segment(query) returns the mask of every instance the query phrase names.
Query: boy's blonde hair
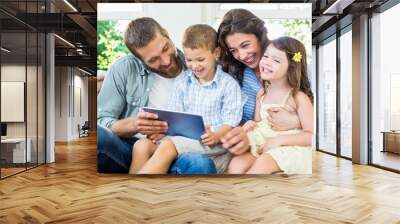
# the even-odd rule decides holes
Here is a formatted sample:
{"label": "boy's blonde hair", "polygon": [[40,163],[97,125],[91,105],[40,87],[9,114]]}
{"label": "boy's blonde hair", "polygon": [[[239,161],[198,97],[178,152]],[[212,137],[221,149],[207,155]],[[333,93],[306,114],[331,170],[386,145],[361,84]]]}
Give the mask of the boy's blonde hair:
{"label": "boy's blonde hair", "polygon": [[184,33],[183,40],[183,47],[186,48],[194,49],[205,48],[211,51],[215,50],[217,46],[217,33],[211,26],[204,24],[196,24],[198,25],[193,25],[187,28]]}

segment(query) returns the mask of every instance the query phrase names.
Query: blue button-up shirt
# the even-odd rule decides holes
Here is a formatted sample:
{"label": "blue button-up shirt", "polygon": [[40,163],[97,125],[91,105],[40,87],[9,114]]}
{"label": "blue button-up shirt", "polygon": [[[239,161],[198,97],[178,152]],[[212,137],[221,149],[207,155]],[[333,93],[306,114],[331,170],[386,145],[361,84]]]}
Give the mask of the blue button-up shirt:
{"label": "blue button-up shirt", "polygon": [[[249,120],[253,120],[254,118],[255,109],[256,103],[256,98],[257,94],[261,87],[262,87],[260,82],[257,78],[255,72],[251,68],[247,67],[244,70],[243,74],[244,74],[243,80],[242,93],[242,97],[244,102],[243,113],[242,122],[245,122]],[[311,74],[310,70],[307,70],[308,77],[311,77],[310,73]]]}
{"label": "blue button-up shirt", "polygon": [[239,124],[242,116],[242,107],[241,92],[239,84],[228,74],[222,71],[221,67],[217,66],[216,74],[213,80],[205,84],[200,84],[191,70],[188,70],[182,75],[175,80],[175,86],[174,93],[172,93],[169,109],[174,111],[191,113],[201,115],[206,125],[210,125],[213,131],[217,131],[224,124],[235,127]]}
{"label": "blue button-up shirt", "polygon": [[256,98],[257,94],[261,87],[261,84],[257,78],[255,72],[251,69],[247,67],[244,69],[243,84],[242,89],[242,93],[244,100],[243,114],[242,121],[245,122],[249,120],[253,120],[254,116],[255,109],[256,103]]}

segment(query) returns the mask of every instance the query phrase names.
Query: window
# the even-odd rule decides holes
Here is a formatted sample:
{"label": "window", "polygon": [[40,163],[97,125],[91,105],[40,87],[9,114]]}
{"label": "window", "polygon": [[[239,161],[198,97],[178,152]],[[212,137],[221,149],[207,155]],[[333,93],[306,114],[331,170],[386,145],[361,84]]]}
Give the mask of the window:
{"label": "window", "polygon": [[336,154],[336,52],[336,42],[335,36],[326,42],[319,46],[318,51],[318,64],[319,62],[318,71],[318,139],[318,143],[317,148],[320,150]]}
{"label": "window", "polygon": [[[385,141],[385,135],[398,136],[393,138],[400,138],[400,133],[392,135],[391,130],[400,130],[400,105],[399,101],[400,91],[400,68],[398,65],[398,57],[400,50],[400,46],[398,42],[400,35],[395,28],[400,20],[400,6],[399,4],[379,14],[375,14],[371,19],[372,46],[371,53],[372,66],[371,77],[371,98],[370,102],[371,106],[371,119],[372,123],[371,127],[372,143],[372,164],[378,165],[397,170],[400,170],[400,155],[388,150],[384,143],[391,144],[396,141],[389,142]],[[397,142],[394,148],[400,148]]]}
{"label": "window", "polygon": [[[6,125],[6,133],[2,133],[2,138],[0,146],[0,179],[37,166],[44,163],[46,154],[45,147],[45,79],[45,64],[46,54],[45,49],[46,41],[45,34],[28,26],[22,22],[2,12],[0,12],[0,17],[11,22],[3,23],[0,32],[0,72],[0,79],[1,83],[0,88],[2,97],[11,94],[21,96],[16,98],[22,100],[21,106],[17,107],[19,111],[13,111],[2,103],[0,107],[1,114],[15,115],[10,113],[22,114],[22,117],[14,120],[9,120],[4,117],[1,118],[2,127]],[[40,6],[44,4],[44,1],[36,1],[34,2],[20,2],[18,5],[21,11],[21,15],[24,13],[33,13],[42,12]],[[6,86],[16,87],[14,89],[6,88]]]}
{"label": "window", "polygon": [[400,101],[398,97],[399,95],[400,97],[400,73],[393,73],[395,74],[390,74],[390,116],[389,120],[390,130],[400,130]]}
{"label": "window", "polygon": [[340,151],[342,156],[350,158],[352,157],[352,34],[351,29],[349,31],[341,35],[340,40],[340,123]]}

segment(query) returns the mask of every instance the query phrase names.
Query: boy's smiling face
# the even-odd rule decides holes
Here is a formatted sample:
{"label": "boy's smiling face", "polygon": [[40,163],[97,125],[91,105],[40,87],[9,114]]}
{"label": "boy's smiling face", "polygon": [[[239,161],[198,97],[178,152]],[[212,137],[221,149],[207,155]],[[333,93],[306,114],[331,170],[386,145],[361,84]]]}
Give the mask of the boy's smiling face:
{"label": "boy's smiling face", "polygon": [[197,79],[201,82],[199,83],[204,83],[210,81],[214,78],[215,74],[216,63],[216,59],[218,56],[218,49],[215,49],[214,52],[208,49],[204,48],[193,49],[189,48],[183,48],[185,57],[186,64],[190,70],[192,70]]}

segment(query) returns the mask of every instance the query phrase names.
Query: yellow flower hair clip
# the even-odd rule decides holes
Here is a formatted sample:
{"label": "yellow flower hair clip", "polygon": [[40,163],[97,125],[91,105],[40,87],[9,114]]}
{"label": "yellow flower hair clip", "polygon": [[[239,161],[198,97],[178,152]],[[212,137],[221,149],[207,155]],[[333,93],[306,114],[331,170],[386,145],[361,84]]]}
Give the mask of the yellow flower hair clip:
{"label": "yellow flower hair clip", "polygon": [[293,55],[292,60],[296,62],[300,62],[302,58],[302,54],[299,52],[297,52]]}

